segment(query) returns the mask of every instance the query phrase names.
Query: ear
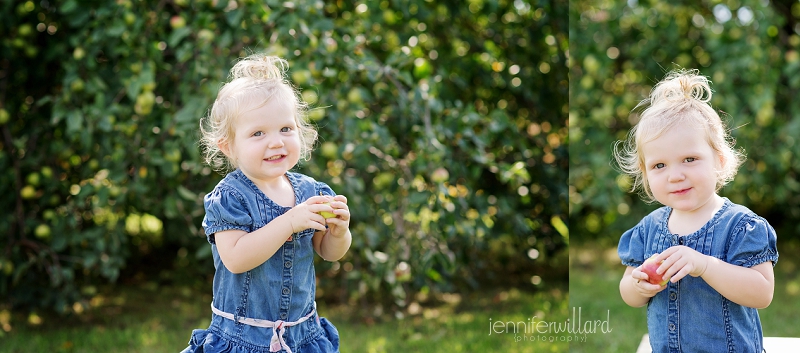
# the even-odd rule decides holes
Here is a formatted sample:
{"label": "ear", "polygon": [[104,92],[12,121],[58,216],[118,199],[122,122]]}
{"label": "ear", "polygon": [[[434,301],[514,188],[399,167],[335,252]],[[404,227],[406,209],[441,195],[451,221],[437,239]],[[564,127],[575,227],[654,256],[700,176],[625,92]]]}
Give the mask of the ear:
{"label": "ear", "polygon": [[231,158],[232,147],[230,143],[226,140],[219,140],[218,142],[217,140],[217,145],[222,152],[226,157]]}
{"label": "ear", "polygon": [[723,170],[725,166],[727,161],[724,154],[725,153],[718,153],[718,154],[719,170]]}

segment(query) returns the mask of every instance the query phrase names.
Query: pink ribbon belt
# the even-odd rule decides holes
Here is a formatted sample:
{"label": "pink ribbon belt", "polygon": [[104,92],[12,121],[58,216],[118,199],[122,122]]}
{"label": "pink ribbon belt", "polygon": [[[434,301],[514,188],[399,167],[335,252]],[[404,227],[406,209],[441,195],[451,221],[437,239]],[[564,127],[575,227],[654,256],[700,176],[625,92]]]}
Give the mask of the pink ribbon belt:
{"label": "pink ribbon belt", "polygon": [[288,322],[280,320],[274,321],[241,317],[236,318],[233,314],[221,311],[215,307],[212,302],[211,307],[213,313],[224,318],[234,321],[252,326],[267,328],[272,328],[273,331],[273,335],[270,342],[270,352],[277,352],[281,350],[281,348],[285,349],[288,353],[293,353],[286,343],[283,337],[286,328],[297,325],[309,319],[316,312],[314,307],[310,313],[294,322]]}

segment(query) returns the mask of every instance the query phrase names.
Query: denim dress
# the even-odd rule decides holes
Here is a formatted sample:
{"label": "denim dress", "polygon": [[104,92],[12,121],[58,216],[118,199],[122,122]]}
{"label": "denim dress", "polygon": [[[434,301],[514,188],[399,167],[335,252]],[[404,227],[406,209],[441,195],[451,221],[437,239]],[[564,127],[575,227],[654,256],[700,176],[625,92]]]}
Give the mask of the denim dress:
{"label": "denim dress", "polygon": [[[699,277],[686,276],[676,283],[669,282],[666,288],[650,299],[647,308],[649,338],[654,353],[701,352],[733,352],[762,353],[763,334],[757,309],[740,305],[728,300]],[[726,198],[722,207],[699,231],[681,237],[670,233],[667,226],[671,207],[661,207],[644,218],[638,225],[624,233],[619,242],[618,253],[623,264],[627,266],[638,267],[651,255],[662,252],[671,246],[682,245],[731,264],[748,268],[769,261],[775,264],[778,258],[776,233],[767,221],[743,206],[735,204]]]}
{"label": "denim dress", "polygon": [[[211,245],[216,271],[213,284],[212,320],[208,329],[193,331],[188,347],[182,352],[234,352],[238,353],[275,352],[307,353],[312,352],[339,352],[339,338],[337,329],[324,318],[318,316],[315,309],[315,289],[314,250],[312,244],[313,228],[296,233],[268,260],[252,270],[239,274],[232,273],[222,263],[215,242],[214,234],[221,231],[236,229],[251,233],[292,208],[275,204],[238,169],[225,177],[203,200],[206,213],[203,224],[208,241]],[[336,195],[328,185],[301,174],[286,173],[294,189],[296,204],[301,203],[315,195]]]}

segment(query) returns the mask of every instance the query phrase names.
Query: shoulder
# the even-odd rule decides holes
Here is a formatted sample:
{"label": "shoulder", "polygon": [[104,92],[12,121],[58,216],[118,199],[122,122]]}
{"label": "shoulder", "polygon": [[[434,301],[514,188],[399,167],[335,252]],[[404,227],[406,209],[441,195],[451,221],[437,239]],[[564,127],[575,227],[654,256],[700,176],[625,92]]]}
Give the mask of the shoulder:
{"label": "shoulder", "polygon": [[773,227],[762,217],[743,206],[731,203],[724,216],[729,222],[725,252],[727,262],[744,267],[751,267],[767,261],[772,261],[773,267],[778,258],[777,243],[777,235]]}
{"label": "shoulder", "polygon": [[754,226],[768,228],[772,229],[767,220],[757,214],[745,206],[734,203],[726,199],[726,208],[720,218],[730,223],[736,233],[747,228],[751,228]]}
{"label": "shoulder", "polygon": [[242,178],[243,175],[235,171],[228,174],[221,180],[217,184],[212,191],[204,196],[204,203],[206,207],[212,204],[216,204],[221,202],[226,203],[236,200],[239,203],[244,204],[246,203],[245,194],[242,190],[247,187]]}
{"label": "shoulder", "polygon": [[642,264],[646,255],[652,254],[655,250],[653,248],[654,243],[651,238],[659,234],[659,227],[664,224],[663,220],[669,215],[669,208],[665,207],[661,207],[653,211],[649,214],[641,219],[637,225],[623,233],[618,244],[618,254],[623,264],[632,267],[636,267]]}
{"label": "shoulder", "polygon": [[318,195],[321,193],[326,195],[330,194],[334,194],[329,186],[325,182],[318,181],[311,177],[304,174],[291,172],[287,172],[287,176],[295,187],[297,189],[304,192],[309,193],[313,195]]}
{"label": "shoulder", "polygon": [[621,242],[637,241],[644,242],[646,237],[657,233],[658,230],[665,222],[670,213],[670,208],[664,206],[653,211],[644,217],[633,227],[624,232],[621,238]]}
{"label": "shoulder", "polygon": [[654,210],[644,217],[642,219],[637,225],[636,227],[642,228],[649,229],[653,227],[657,227],[661,224],[664,223],[669,216],[671,212],[671,208],[666,206],[662,206]]}

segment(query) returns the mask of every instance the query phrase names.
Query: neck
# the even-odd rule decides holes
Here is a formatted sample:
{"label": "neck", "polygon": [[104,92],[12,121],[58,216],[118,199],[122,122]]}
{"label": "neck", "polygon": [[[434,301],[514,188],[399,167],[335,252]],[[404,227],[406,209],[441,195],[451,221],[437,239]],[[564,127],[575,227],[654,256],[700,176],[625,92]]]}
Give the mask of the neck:
{"label": "neck", "polygon": [[674,234],[683,235],[687,235],[695,232],[701,228],[714,217],[714,216],[724,204],[724,199],[715,193],[707,202],[700,207],[696,209],[688,211],[681,211],[673,209],[669,217],[668,223],[669,231]]}

